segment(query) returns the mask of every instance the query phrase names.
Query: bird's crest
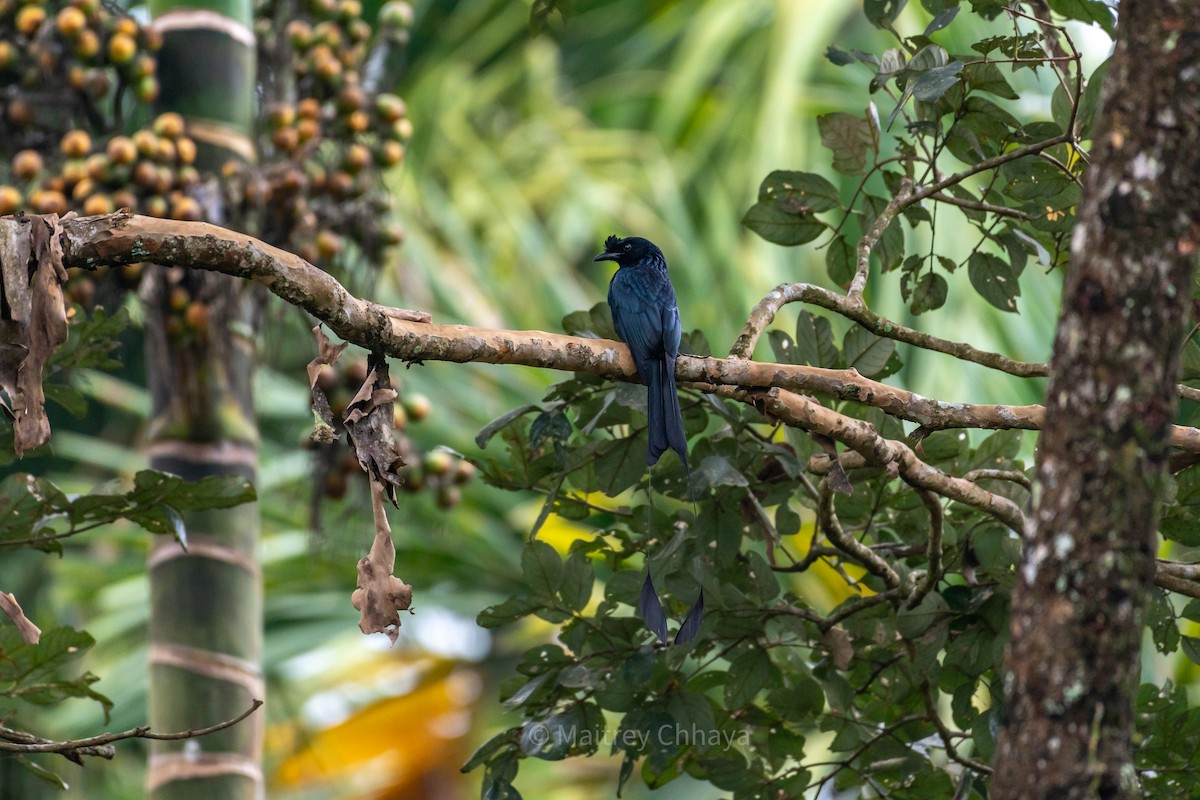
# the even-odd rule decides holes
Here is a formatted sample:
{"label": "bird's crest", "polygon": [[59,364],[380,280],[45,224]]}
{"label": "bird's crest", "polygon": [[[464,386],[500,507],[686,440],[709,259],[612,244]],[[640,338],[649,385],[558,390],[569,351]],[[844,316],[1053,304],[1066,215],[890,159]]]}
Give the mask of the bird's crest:
{"label": "bird's crest", "polygon": [[605,248],[608,253],[614,251],[621,242],[621,239],[615,235],[609,235],[605,241]]}

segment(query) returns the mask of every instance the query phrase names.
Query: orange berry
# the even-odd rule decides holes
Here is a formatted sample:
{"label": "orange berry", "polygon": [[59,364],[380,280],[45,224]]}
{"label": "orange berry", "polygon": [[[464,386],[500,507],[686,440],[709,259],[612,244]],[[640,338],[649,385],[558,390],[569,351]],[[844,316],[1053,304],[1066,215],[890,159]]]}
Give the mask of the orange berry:
{"label": "orange berry", "polygon": [[22,207],[23,199],[21,192],[11,185],[0,185],[0,215],[4,215],[13,214]]}
{"label": "orange berry", "polygon": [[138,148],[132,139],[126,136],[115,136],[107,142],[106,151],[110,163],[121,165],[133,163],[136,159],[138,154]]}
{"label": "orange berry", "polygon": [[83,130],[76,129],[67,132],[63,137],[60,143],[60,150],[69,157],[76,158],[81,158],[89,154],[92,146],[90,136]]}
{"label": "orange berry", "polygon": [[47,17],[46,9],[39,5],[26,5],[17,12],[15,19],[15,25],[18,31],[27,36],[31,36],[35,34]]}
{"label": "orange berry", "polygon": [[29,149],[18,152],[12,159],[12,171],[15,176],[23,180],[30,180],[41,171],[44,165],[41,155],[36,150]]}
{"label": "orange berry", "polygon": [[59,33],[72,39],[81,32],[87,25],[87,18],[83,11],[73,6],[68,6],[61,9],[56,16],[56,26]]}
{"label": "orange berry", "polygon": [[137,44],[132,35],[117,32],[108,40],[107,53],[109,61],[117,65],[124,65],[131,62],[137,52]]}
{"label": "orange berry", "polygon": [[185,123],[184,119],[180,114],[173,112],[168,112],[159,115],[154,121],[152,125],[152,129],[157,135],[171,139],[176,138],[184,133],[185,127]]}

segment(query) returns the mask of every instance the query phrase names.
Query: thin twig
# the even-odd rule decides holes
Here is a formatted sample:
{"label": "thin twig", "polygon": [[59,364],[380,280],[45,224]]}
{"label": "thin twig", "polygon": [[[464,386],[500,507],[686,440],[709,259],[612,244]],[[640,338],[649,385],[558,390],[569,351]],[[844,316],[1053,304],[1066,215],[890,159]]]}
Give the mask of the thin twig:
{"label": "thin twig", "polygon": [[[84,748],[92,748],[131,738],[139,738],[163,741],[169,741],[195,738],[229,728],[241,722],[263,705],[263,701],[254,699],[248,709],[234,718],[204,728],[170,733],[154,733],[149,726],[141,726],[120,732],[114,732],[73,740],[58,741],[42,740],[31,742],[0,741],[0,751],[23,753],[62,753],[80,751]],[[22,732],[0,727],[0,737],[8,738],[13,734],[22,736]]]}
{"label": "thin twig", "polygon": [[856,272],[846,296],[853,302],[861,304],[869,272],[870,254],[898,212],[909,205],[909,200],[913,192],[913,182],[906,177],[901,179],[900,187],[892,199],[879,214],[860,239],[857,248],[857,259]]}
{"label": "thin twig", "polygon": [[934,725],[942,741],[947,757],[965,767],[980,773],[990,775],[992,771],[991,766],[962,755],[958,752],[953,742],[954,734],[948,729],[937,710],[929,682],[922,682],[921,689],[929,721]]}
{"label": "thin twig", "polygon": [[981,480],[1004,480],[1016,483],[1027,489],[1031,489],[1031,479],[1023,472],[1017,470],[975,469],[963,475],[963,479],[973,482],[977,482]]}
{"label": "thin twig", "polygon": [[922,601],[936,585],[942,574],[942,549],[944,526],[944,513],[938,496],[928,490],[918,489],[917,493],[929,512],[930,522],[930,530],[927,545],[927,567],[922,579],[914,589],[908,600],[908,608],[912,609],[919,605]]}
{"label": "thin twig", "polygon": [[826,537],[835,547],[849,555],[873,574],[881,578],[889,589],[894,589],[900,586],[901,581],[895,570],[880,556],[852,536],[846,534],[838,520],[834,506],[834,493],[826,479],[819,484],[820,499],[817,511],[817,519]]}
{"label": "thin twig", "polygon": [[931,197],[932,200],[960,207],[992,214],[999,216],[1013,218],[1025,221],[1032,221],[1038,219],[1039,217],[1020,210],[959,197],[940,193]]}

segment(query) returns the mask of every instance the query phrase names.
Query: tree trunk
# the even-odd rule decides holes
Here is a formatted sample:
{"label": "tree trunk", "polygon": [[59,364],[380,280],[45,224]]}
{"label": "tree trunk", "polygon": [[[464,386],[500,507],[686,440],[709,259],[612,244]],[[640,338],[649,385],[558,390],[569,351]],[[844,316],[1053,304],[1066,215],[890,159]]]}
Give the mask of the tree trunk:
{"label": "tree trunk", "polygon": [[1114,56],[1081,203],[1050,372],[1045,426],[1039,444],[1036,491],[1014,594],[1005,686],[1006,711],[995,760],[992,800],[1140,797],[1132,755],[1133,697],[1138,683],[1143,611],[1155,566],[1156,534],[1183,335],[1192,294],[1195,252],[1200,241],[1200,197],[1194,189],[1200,158],[1200,3],[1162,0],[1123,0]]}
{"label": "tree trunk", "polygon": [[[236,716],[264,694],[261,668],[262,624],[257,507],[253,505],[186,515],[188,552],[173,542],[159,543],[150,554],[150,722],[155,730],[187,730],[207,726]],[[254,477],[257,465],[257,431],[251,393],[259,299],[251,286],[226,276],[158,268],[150,270],[143,289],[147,318],[147,372],[154,406],[149,441],[151,467],[194,479],[222,473]],[[227,160],[253,157],[255,55],[250,4],[233,0],[206,3],[204,12],[167,0],[151,4],[156,25],[164,34],[159,73],[162,90],[158,110],[180,112],[185,118],[187,135],[197,142],[199,170],[215,175]],[[261,761],[262,713],[239,725],[196,740],[152,743],[147,782],[154,800],[250,800],[264,795]],[[208,211],[219,211],[210,197]]]}

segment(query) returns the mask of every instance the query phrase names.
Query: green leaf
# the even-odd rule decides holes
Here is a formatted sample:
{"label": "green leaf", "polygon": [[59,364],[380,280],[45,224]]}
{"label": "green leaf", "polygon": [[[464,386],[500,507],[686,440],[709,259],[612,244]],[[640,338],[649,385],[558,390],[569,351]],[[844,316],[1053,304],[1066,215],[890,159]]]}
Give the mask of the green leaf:
{"label": "green leaf", "polygon": [[940,308],[946,302],[948,291],[948,284],[941,275],[931,272],[925,272],[918,278],[913,288],[910,306],[913,313],[917,315]]}
{"label": "green leaf", "polygon": [[729,666],[728,674],[737,678],[725,683],[725,699],[727,708],[731,710],[750,705],[759,692],[778,681],[778,669],[771,661],[766,650],[754,648],[733,659]]}
{"label": "green leaf", "polygon": [[791,536],[799,532],[801,527],[801,518],[799,514],[792,509],[789,503],[785,502],[779,505],[776,509],[775,516],[775,525],[776,531],[780,537],[786,537]]}
{"label": "green leaf", "polygon": [[828,319],[815,316],[806,311],[801,311],[797,321],[795,344],[796,348],[797,363],[826,368],[836,368],[840,361],[840,354],[834,342],[832,327]]}
{"label": "green leaf", "polygon": [[85,321],[71,326],[69,339],[53,353],[49,362],[55,371],[65,369],[91,368],[103,370],[114,370],[122,364],[111,357],[110,353],[119,346],[119,336],[129,325],[129,315],[123,306],[110,316],[100,307],[96,307]]}
{"label": "green leaf", "polygon": [[1182,650],[1188,659],[1197,664],[1200,664],[1200,638],[1188,636],[1181,636],[1180,641]]}
{"label": "green leaf", "polygon": [[868,20],[877,27],[885,29],[890,28],[905,6],[908,0],[864,0],[864,13]]}
{"label": "green leaf", "polygon": [[908,90],[916,99],[926,102],[933,102],[939,99],[953,86],[959,82],[959,75],[963,68],[963,62],[955,61],[945,65],[932,68],[924,71],[909,85]]}
{"label": "green leaf", "polygon": [[834,153],[833,168],[843,174],[860,175],[866,170],[869,154],[878,154],[879,134],[876,122],[870,115],[857,115],[844,112],[835,112],[818,116],[817,120],[822,144]]}
{"label": "green leaf", "polygon": [[594,580],[594,572],[590,559],[581,551],[576,551],[566,560],[559,592],[565,604],[570,608],[576,611],[582,611],[589,601],[591,597]]}
{"label": "green leaf", "polygon": [[933,625],[945,620],[951,616],[951,610],[945,599],[938,592],[930,592],[916,608],[910,609],[903,605],[897,613],[896,622],[896,630],[904,639],[914,639],[918,637]]}
{"label": "green leaf", "polygon": [[843,340],[843,356],[846,368],[854,368],[862,375],[870,377],[881,371],[887,363],[895,348],[894,341],[875,335],[856,323],[847,332]]}
{"label": "green leaf", "polygon": [[796,246],[815,240],[827,226],[823,222],[808,215],[795,215],[780,210],[770,203],[765,203],[760,201],[750,208],[742,219],[742,223],[767,241],[784,246]]}
{"label": "green leaf", "polygon": [[523,551],[521,562],[525,581],[536,594],[547,599],[553,599],[562,581],[564,570],[563,562],[557,551],[547,543],[538,540],[529,543]]}
{"label": "green leaf", "polygon": [[61,406],[76,419],[81,419],[86,415],[88,406],[86,399],[76,390],[72,387],[56,383],[43,383],[43,390],[46,398],[55,402]]}
{"label": "green leaf", "polygon": [[565,333],[586,338],[616,339],[616,335],[612,320],[611,310],[606,302],[601,301],[585,311],[575,311],[565,316],[562,321],[562,326]]}
{"label": "green leaf", "polygon": [[492,438],[499,432],[523,416],[534,411],[542,411],[539,405],[527,404],[512,410],[489,422],[477,435],[475,441],[479,449],[484,449]]}
{"label": "green leaf", "polygon": [[694,482],[698,490],[705,491],[722,487],[745,487],[749,485],[747,478],[724,456],[713,455],[705,457],[692,473]]}
{"label": "green leaf", "polygon": [[[794,340],[783,331],[775,330],[769,330],[767,336],[775,361],[784,364],[800,364],[797,355],[797,350]],[[1200,342],[1195,347],[1200,356]]]}
{"label": "green leaf", "polygon": [[772,203],[778,210],[791,214],[819,213],[841,207],[840,195],[836,187],[823,177],[814,173],[794,171],[774,170],[761,183],[758,197],[760,201]]}
{"label": "green leaf", "polygon": [[845,235],[838,235],[826,246],[825,261],[827,275],[835,284],[844,288],[848,287],[852,281],[856,270],[854,249]]}
{"label": "green leaf", "polygon": [[515,741],[515,729],[510,728],[497,734],[480,746],[465,764],[460,768],[462,773],[469,772],[491,759],[492,755],[506,747],[511,747]]}
{"label": "green leaf", "polygon": [[510,598],[502,603],[486,608],[477,615],[477,624],[485,628],[495,628],[531,614],[543,604],[536,599],[523,595],[519,595]]}
{"label": "green leaf", "polygon": [[1005,99],[1015,100],[1019,97],[995,63],[985,61],[968,63],[964,65],[962,72],[963,77],[967,84],[969,90],[986,92]]}
{"label": "green leaf", "polygon": [[817,238],[826,227],[825,223],[815,218],[813,214],[841,206],[837,188],[820,176],[810,173],[783,171],[774,171],[767,176],[760,186],[758,202],[748,210],[742,220],[743,224],[768,241],[785,246],[804,244]]}
{"label": "green leaf", "polygon": [[1111,38],[1115,33],[1115,17],[1111,8],[1101,0],[1049,0],[1050,9],[1064,17],[1090,23],[1095,21]]}
{"label": "green leaf", "polygon": [[937,13],[924,30],[923,35],[927,37],[934,33],[947,27],[955,18],[959,10],[958,6],[951,6],[943,9]]}
{"label": "green leaf", "polygon": [[1009,263],[990,253],[974,252],[968,260],[968,272],[970,280],[976,291],[995,307],[1001,310],[1015,313],[1017,309],[1016,299],[1020,294],[1020,288],[1017,276]]}
{"label": "green leaf", "polygon": [[1080,134],[1083,138],[1089,138],[1100,106],[1100,96],[1104,80],[1110,68],[1111,58],[1103,62],[1089,77],[1081,99],[1077,114]]}
{"label": "green leaf", "polygon": [[69,784],[65,781],[56,773],[41,766],[24,755],[17,755],[15,760],[25,769],[41,780],[49,784],[58,790],[65,791],[69,789]]}

